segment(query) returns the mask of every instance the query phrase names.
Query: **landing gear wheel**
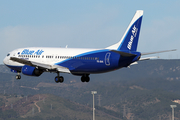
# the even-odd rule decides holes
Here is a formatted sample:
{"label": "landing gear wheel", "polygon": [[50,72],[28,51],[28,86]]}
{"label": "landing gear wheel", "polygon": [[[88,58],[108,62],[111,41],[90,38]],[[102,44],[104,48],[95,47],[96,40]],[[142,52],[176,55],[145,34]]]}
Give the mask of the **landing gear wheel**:
{"label": "landing gear wheel", "polygon": [[61,83],[65,80],[64,79],[61,75],[59,78],[59,82]]}
{"label": "landing gear wheel", "polygon": [[55,82],[58,83],[59,81],[59,77],[57,75],[55,78]]}
{"label": "landing gear wheel", "polygon": [[21,79],[21,75],[16,75],[16,79],[18,80]]}
{"label": "landing gear wheel", "polygon": [[82,76],[81,79],[82,82],[85,82],[85,76]]}
{"label": "landing gear wheel", "polygon": [[81,81],[84,82],[89,82],[90,80],[89,76],[88,75],[84,75],[81,77]]}
{"label": "landing gear wheel", "polygon": [[87,77],[86,78],[86,82],[89,82],[90,80],[89,76]]}
{"label": "landing gear wheel", "polygon": [[64,79],[61,75],[60,77],[58,76],[55,77],[55,82],[58,83],[59,81],[61,84],[64,80]]}

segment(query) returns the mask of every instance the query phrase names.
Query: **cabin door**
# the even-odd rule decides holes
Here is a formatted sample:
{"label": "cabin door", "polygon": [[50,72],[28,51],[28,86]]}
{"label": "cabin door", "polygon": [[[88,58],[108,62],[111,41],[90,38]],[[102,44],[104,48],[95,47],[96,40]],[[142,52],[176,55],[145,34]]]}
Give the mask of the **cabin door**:
{"label": "cabin door", "polygon": [[111,53],[109,51],[107,54],[106,52],[105,59],[105,65],[108,66],[110,65],[110,57]]}

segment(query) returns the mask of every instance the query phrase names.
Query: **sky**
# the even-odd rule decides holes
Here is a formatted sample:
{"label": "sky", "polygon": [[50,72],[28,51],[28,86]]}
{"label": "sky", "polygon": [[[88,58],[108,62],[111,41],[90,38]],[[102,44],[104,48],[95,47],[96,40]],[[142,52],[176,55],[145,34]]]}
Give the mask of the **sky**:
{"label": "sky", "polygon": [[0,64],[3,64],[3,60],[7,53],[17,48],[32,47],[66,47],[67,44],[69,48],[104,48],[116,43],[120,40],[129,24],[137,9],[138,10],[144,10],[144,12],[138,46],[138,52],[150,52],[173,49],[177,49],[178,51],[152,55],[153,56],[158,56],[162,59],[180,59],[180,51],[179,47],[180,43],[180,0],[174,0],[169,1],[161,0],[153,0],[149,1],[139,0],[134,1],[130,0],[60,0],[0,0],[0,42],[1,40],[0,49]]}

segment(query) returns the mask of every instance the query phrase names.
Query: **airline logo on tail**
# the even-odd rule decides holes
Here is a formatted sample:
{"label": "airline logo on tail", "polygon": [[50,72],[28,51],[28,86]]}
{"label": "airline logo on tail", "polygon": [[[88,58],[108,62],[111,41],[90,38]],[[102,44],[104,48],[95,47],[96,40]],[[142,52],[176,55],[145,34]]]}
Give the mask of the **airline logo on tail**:
{"label": "airline logo on tail", "polygon": [[138,29],[139,28],[136,28],[135,24],[132,30],[132,34],[130,38],[130,42],[129,40],[127,47],[130,51],[133,43],[133,41],[136,36]]}

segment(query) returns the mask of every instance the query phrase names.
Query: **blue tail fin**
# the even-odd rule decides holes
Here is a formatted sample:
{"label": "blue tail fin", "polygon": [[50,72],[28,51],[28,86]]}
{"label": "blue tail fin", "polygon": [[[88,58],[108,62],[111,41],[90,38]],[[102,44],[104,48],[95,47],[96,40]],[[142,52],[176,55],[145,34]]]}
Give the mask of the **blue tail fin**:
{"label": "blue tail fin", "polygon": [[128,27],[123,36],[119,42],[111,46],[107,47],[107,49],[115,49],[120,51],[124,50],[122,51],[136,51],[137,49],[138,42],[140,31],[143,14],[143,11],[141,10],[137,10],[135,14]]}

